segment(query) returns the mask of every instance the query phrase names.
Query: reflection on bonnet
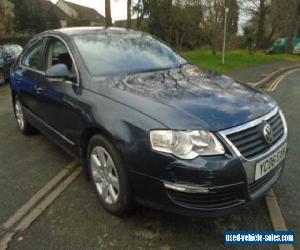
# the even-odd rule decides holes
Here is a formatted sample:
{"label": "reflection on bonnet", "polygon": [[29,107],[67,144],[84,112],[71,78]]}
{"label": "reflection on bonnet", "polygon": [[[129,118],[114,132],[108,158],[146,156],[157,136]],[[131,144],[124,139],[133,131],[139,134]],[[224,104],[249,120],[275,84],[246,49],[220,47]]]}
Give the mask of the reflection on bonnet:
{"label": "reflection on bonnet", "polygon": [[247,87],[236,83],[229,77],[202,70],[195,66],[187,65],[179,69],[173,69],[162,71],[143,73],[131,74],[117,80],[116,79],[109,81],[106,79],[105,83],[121,90],[131,92],[138,95],[150,97],[154,99],[167,100],[174,98],[179,99],[188,99],[192,97],[214,94],[215,96],[216,92],[221,92],[224,98],[231,96],[233,91],[243,96],[244,98],[249,99],[253,98],[259,92],[249,92]]}

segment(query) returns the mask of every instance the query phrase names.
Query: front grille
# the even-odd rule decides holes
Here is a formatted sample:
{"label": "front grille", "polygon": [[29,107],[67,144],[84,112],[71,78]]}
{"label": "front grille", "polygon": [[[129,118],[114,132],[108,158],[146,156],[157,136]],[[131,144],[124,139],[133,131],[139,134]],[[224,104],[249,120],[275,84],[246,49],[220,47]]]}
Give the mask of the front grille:
{"label": "front grille", "polygon": [[249,159],[260,155],[269,150],[270,147],[280,140],[280,139],[284,134],[284,127],[283,122],[278,111],[277,114],[265,121],[267,121],[271,126],[274,134],[274,139],[272,144],[267,144],[263,138],[262,127],[264,126],[265,122],[238,132],[227,135],[227,137],[239,151],[244,157]]}
{"label": "front grille", "polygon": [[276,168],[272,170],[264,176],[256,181],[248,185],[248,187],[250,195],[253,195],[258,192],[273,179],[273,177],[277,176],[280,172],[282,168],[281,165],[280,167],[276,167]]}
{"label": "front grille", "polygon": [[242,203],[240,191],[236,190],[226,191],[222,191],[215,193],[199,194],[201,193],[189,193],[181,192],[174,190],[169,190],[167,191],[170,198],[174,201],[182,205],[189,207],[207,209],[214,209],[227,207]]}

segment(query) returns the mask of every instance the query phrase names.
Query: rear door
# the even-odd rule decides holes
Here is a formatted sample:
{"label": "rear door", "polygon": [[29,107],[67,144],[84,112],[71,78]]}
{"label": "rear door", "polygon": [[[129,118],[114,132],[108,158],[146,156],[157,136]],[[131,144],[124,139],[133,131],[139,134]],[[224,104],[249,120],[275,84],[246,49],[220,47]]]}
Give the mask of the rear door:
{"label": "rear door", "polygon": [[39,112],[38,100],[37,100],[40,89],[40,85],[36,82],[37,76],[45,74],[41,70],[41,65],[44,46],[44,37],[40,37],[34,41],[27,47],[25,52],[21,58],[20,63],[16,66],[14,74],[14,83],[19,91],[19,95],[23,106],[27,112],[31,114],[36,116]]}

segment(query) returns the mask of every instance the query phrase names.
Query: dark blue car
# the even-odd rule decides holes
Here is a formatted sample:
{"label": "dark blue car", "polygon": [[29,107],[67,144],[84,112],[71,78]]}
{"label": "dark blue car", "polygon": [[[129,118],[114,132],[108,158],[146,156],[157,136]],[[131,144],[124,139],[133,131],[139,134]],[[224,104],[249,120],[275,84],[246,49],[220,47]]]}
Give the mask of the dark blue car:
{"label": "dark blue car", "polygon": [[22,48],[20,45],[14,44],[0,44],[0,86],[5,84],[5,82],[9,79],[9,75],[10,69],[13,64],[21,53],[22,52]]}
{"label": "dark blue car", "polygon": [[229,212],[251,202],[264,195],[281,176],[287,149],[287,126],[282,112],[273,99],[257,90],[224,76],[205,71],[193,65],[172,49],[149,34],[117,28],[71,28],[45,32],[33,38],[29,43],[11,71],[11,85],[14,109],[19,128],[23,134],[28,135],[35,128],[47,135],[80,161],[83,167],[88,173],[102,204],[107,211],[117,215],[123,215],[132,210],[135,202],[171,212],[192,215],[215,215]]}

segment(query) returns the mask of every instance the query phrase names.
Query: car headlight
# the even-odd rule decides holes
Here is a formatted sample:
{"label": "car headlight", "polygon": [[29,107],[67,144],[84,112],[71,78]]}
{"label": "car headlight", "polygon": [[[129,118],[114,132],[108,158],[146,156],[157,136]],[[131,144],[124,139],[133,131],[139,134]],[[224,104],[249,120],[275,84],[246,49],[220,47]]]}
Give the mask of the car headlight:
{"label": "car headlight", "polygon": [[150,133],[150,138],[152,149],[161,152],[173,154],[179,158],[184,159],[193,159],[201,155],[220,155],[225,153],[224,147],[215,136],[215,135],[210,132],[206,131],[186,131],[164,130],[151,130]]}

